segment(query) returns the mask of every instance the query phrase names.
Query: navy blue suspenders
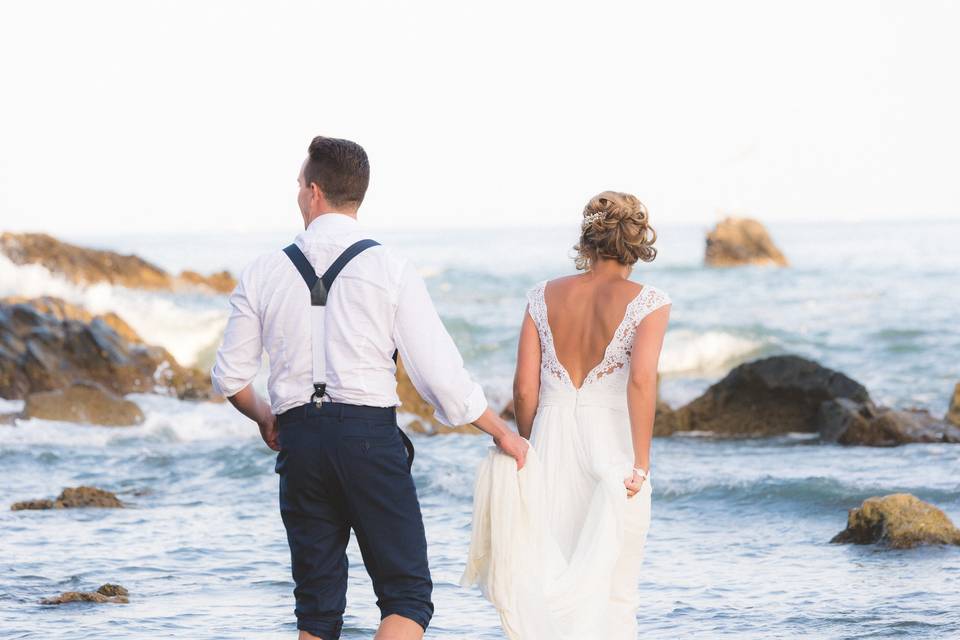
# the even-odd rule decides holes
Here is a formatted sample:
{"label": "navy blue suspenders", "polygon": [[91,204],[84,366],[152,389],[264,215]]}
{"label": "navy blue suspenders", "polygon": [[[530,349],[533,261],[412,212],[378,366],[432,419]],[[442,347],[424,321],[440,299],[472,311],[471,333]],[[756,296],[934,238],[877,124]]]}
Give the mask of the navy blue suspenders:
{"label": "navy blue suspenders", "polygon": [[[310,400],[319,406],[326,393],[326,372],[325,355],[323,347],[323,338],[325,327],[325,308],[329,292],[336,278],[345,266],[355,257],[367,249],[379,245],[375,240],[365,239],[352,244],[336,259],[321,277],[317,276],[313,268],[301,250],[295,243],[284,248],[284,252],[297,269],[311,293],[313,374],[314,392]],[[398,355],[396,350],[392,356],[396,363]]]}

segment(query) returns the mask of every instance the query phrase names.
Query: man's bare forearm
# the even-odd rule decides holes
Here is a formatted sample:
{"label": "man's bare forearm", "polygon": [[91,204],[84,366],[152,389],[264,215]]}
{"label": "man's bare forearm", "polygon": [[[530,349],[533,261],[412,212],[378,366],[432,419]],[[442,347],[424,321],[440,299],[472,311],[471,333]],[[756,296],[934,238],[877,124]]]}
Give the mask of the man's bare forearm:
{"label": "man's bare forearm", "polygon": [[507,424],[493,411],[488,407],[472,424],[491,436],[498,441],[511,432]]}
{"label": "man's bare forearm", "polygon": [[245,387],[235,395],[227,397],[231,404],[241,413],[253,421],[259,424],[265,421],[272,411],[270,405],[258,395],[251,384]]}

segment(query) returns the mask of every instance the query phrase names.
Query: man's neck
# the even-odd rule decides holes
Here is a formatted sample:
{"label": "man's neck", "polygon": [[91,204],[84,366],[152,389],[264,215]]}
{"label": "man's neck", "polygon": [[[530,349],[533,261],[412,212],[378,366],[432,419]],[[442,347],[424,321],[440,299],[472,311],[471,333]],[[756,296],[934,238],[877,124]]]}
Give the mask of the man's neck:
{"label": "man's neck", "polygon": [[305,229],[309,227],[314,221],[324,216],[333,215],[341,215],[357,220],[357,211],[351,211],[347,210],[337,211],[331,210],[329,211],[323,211],[312,215],[309,219],[305,220]]}

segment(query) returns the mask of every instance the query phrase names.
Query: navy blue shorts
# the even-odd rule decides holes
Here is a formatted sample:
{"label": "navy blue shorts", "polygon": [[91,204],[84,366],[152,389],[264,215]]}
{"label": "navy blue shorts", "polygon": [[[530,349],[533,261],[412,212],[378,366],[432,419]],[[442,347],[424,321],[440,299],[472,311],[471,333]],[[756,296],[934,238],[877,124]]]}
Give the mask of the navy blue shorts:
{"label": "navy blue shorts", "polygon": [[340,638],[346,601],[348,566],[346,550],[351,528],[355,531],[366,569],[371,578],[382,618],[395,613],[413,620],[426,629],[433,615],[432,588],[421,509],[410,469],[413,447],[397,425],[394,409],[357,406],[328,402],[317,408],[311,403],[291,410],[279,416],[279,450],[275,470],[280,475],[279,504],[290,547],[298,628],[328,640]]}

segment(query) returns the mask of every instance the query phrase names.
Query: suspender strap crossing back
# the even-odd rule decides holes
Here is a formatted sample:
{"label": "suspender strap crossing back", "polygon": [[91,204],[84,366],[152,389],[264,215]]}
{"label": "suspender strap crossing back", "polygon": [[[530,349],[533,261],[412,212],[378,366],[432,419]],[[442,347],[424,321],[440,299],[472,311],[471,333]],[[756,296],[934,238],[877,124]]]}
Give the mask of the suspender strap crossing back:
{"label": "suspender strap crossing back", "polygon": [[347,248],[333,263],[321,277],[318,276],[304,254],[295,243],[288,246],[283,250],[299,272],[310,291],[311,302],[312,354],[314,392],[311,399],[318,406],[322,403],[322,399],[326,393],[326,364],[324,344],[326,303],[329,292],[336,278],[344,267],[355,257],[367,249],[379,245],[375,240],[365,239],[357,242]]}

